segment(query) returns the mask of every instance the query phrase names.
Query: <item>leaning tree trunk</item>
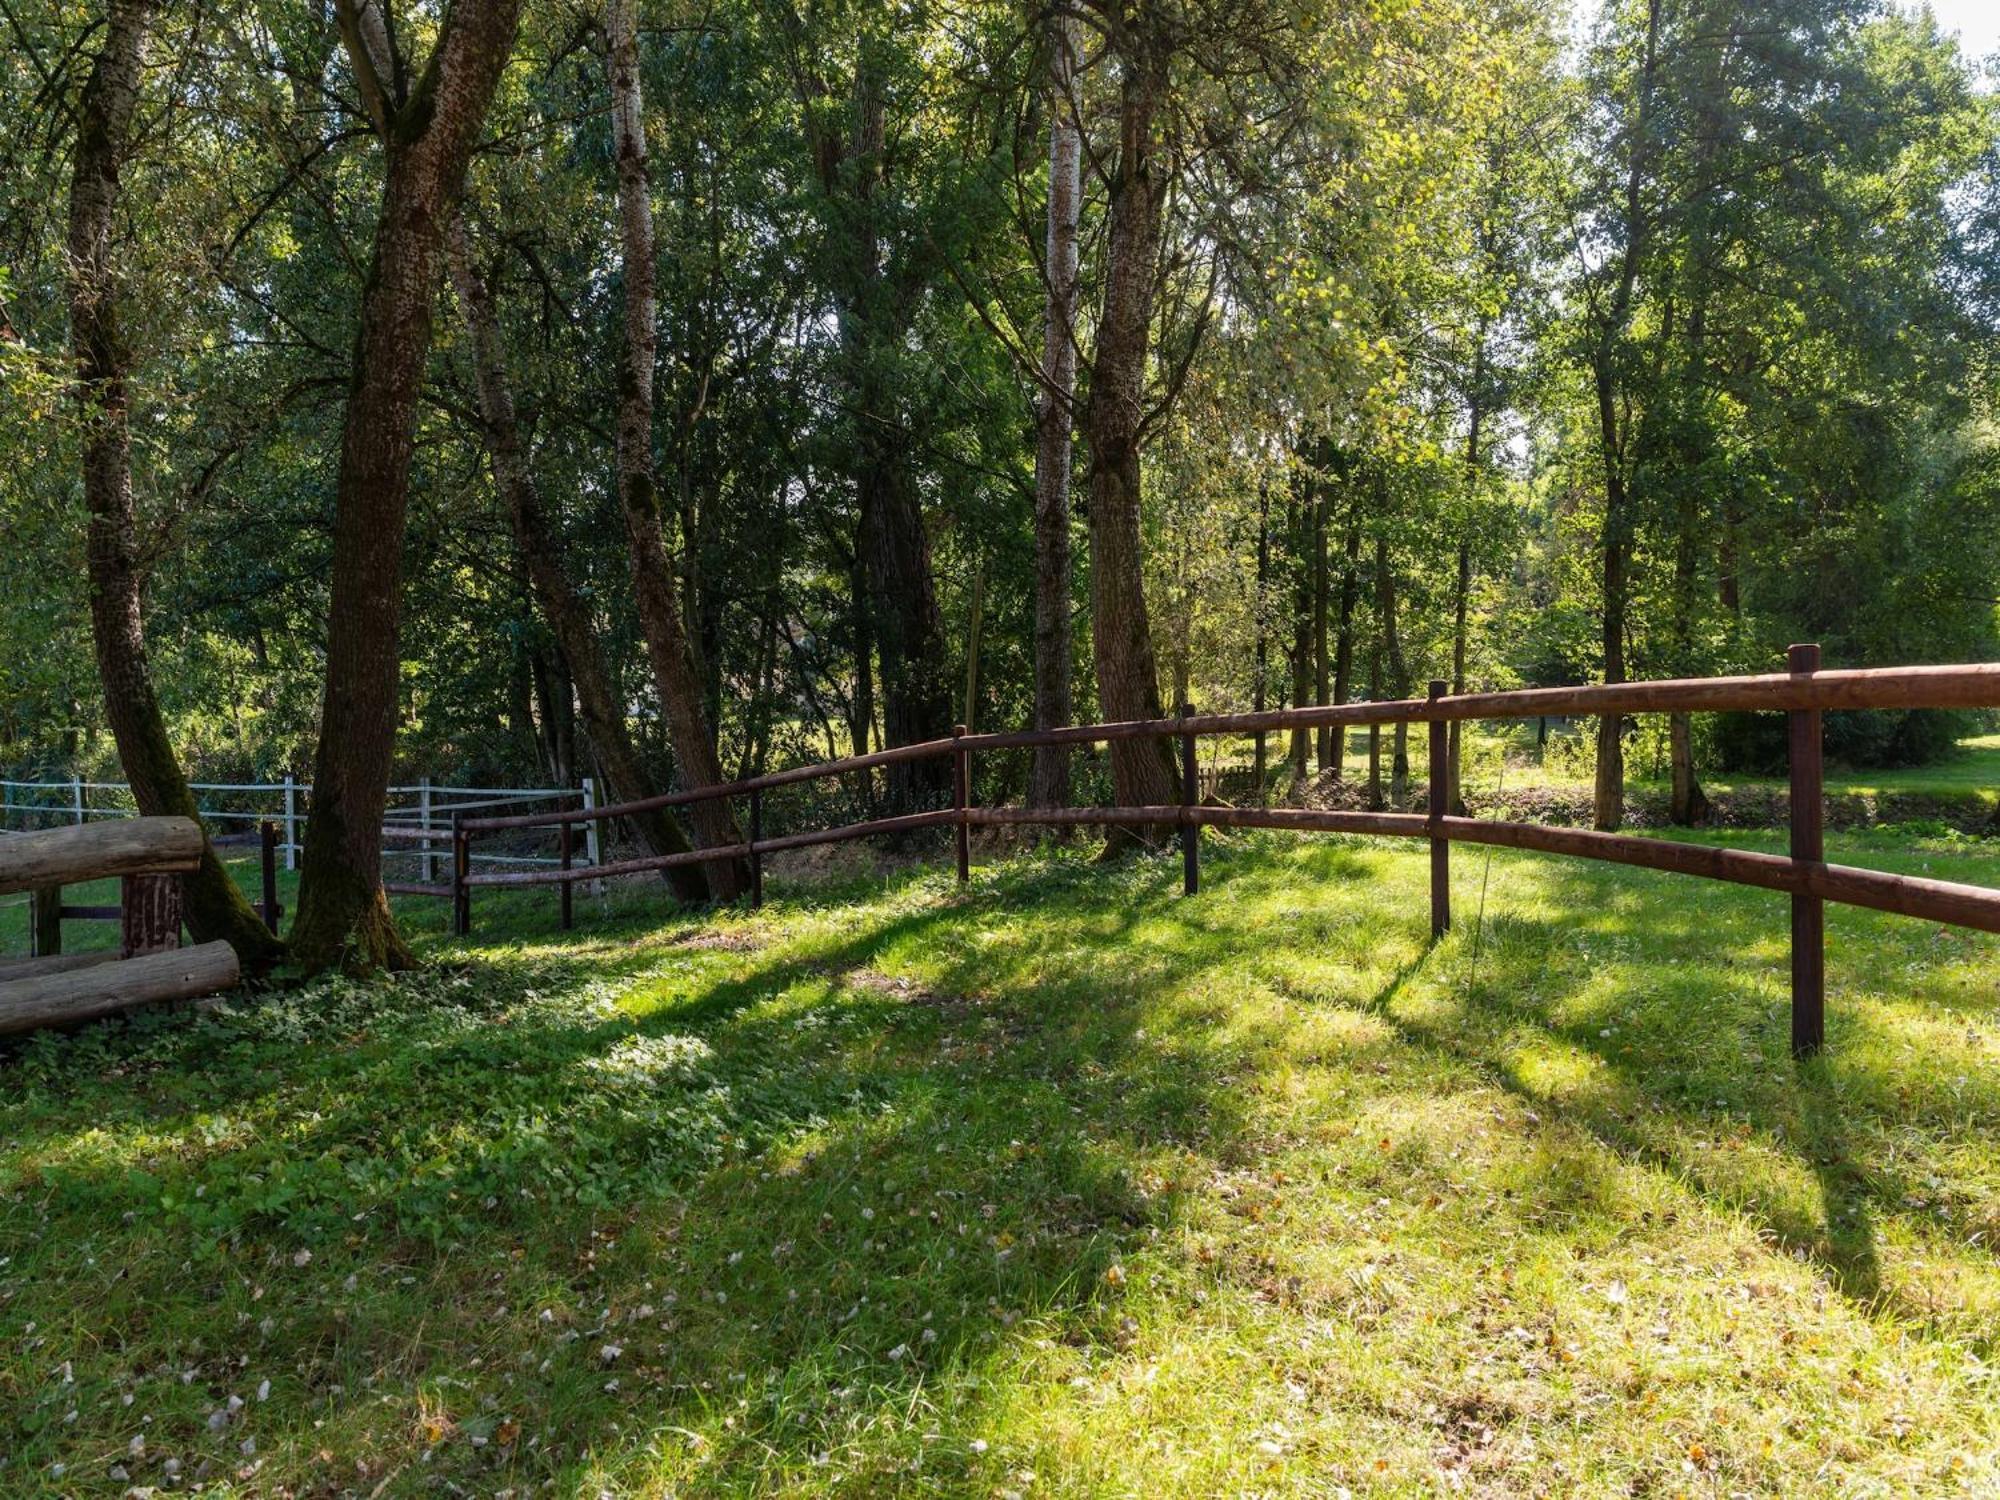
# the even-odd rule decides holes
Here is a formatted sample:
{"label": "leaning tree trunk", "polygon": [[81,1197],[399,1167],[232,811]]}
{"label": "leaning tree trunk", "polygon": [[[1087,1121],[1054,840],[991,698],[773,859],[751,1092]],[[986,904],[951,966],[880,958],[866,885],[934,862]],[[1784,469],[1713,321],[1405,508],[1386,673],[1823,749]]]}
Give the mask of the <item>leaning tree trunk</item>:
{"label": "leaning tree trunk", "polygon": [[[638,610],[660,701],[684,784],[689,789],[719,786],[725,781],[677,597],[676,576],[666,552],[651,447],[657,353],[655,241],[638,64],[636,0],[611,0],[606,13],[607,65],[622,244],[622,271],[625,299],[615,437],[617,478]],[[693,804],[689,812],[699,845],[712,848],[738,845],[742,839],[728,801],[717,799]],[[747,888],[747,869],[739,858],[704,865],[710,893],[718,900],[731,900]]]}
{"label": "leaning tree trunk", "polygon": [[[180,815],[199,822],[198,807],[177,758],[151,681],[143,627],[143,571],[138,558],[130,454],[128,378],[132,360],[120,332],[112,246],[121,167],[127,155],[149,8],[144,0],[112,0],[104,40],[80,99],[68,225],[70,331],[77,378],[73,393],[81,415],[93,643],[109,721],[135,801],[142,815]],[[246,972],[262,972],[283,954],[204,837],[199,868],[182,878],[185,922],[198,942],[228,941]]]}
{"label": "leaning tree trunk", "polygon": [[[1038,407],[1034,515],[1036,560],[1034,694],[1036,728],[1043,730],[1069,725],[1072,715],[1070,511],[1069,497],[1073,441],[1072,405],[1077,363],[1075,324],[1077,296],[1081,141],[1071,103],[1074,70],[1075,22],[1061,6],[1056,6],[1048,21],[1050,126],[1047,220],[1047,294],[1042,368],[1043,386]],[[1039,746],[1034,751],[1028,801],[1034,807],[1059,807],[1070,801],[1070,757],[1066,746]]]}
{"label": "leaning tree trunk", "polygon": [[[1090,451],[1090,521],[1092,626],[1100,711],[1106,722],[1162,718],[1155,654],[1143,587],[1141,428],[1165,170],[1156,153],[1154,119],[1165,90],[1164,65],[1143,35],[1126,62],[1121,88],[1118,155],[1111,182],[1105,284],[1085,427]],[[1163,806],[1175,801],[1174,782],[1163,741],[1134,737],[1111,742],[1110,755],[1115,801],[1124,806]]]}
{"label": "leaning tree trunk", "polygon": [[[491,293],[473,265],[467,233],[462,218],[451,225],[450,272],[471,338],[481,418],[489,464],[537,602],[563,649],[589,741],[604,771],[612,802],[648,800],[661,789],[646,769],[621,708],[590,607],[575,588],[563,561],[561,545],[546,515],[521,438],[513,392],[500,344]],[[663,809],[632,816],[644,844],[653,855],[681,854],[692,847],[678,825]],[[698,868],[679,865],[664,872],[676,896],[685,901],[704,900],[709,884]]]}
{"label": "leaning tree trunk", "polygon": [[381,833],[399,709],[401,568],[416,407],[428,359],[439,256],[474,144],[513,46],[522,0],[459,0],[447,13],[433,58],[420,72],[385,58],[380,33],[367,24],[378,8],[341,5],[350,58],[384,146],[386,175],[370,270],[363,294],[337,481],[324,699],[292,955],[310,971],[340,964],[354,971],[409,967],[415,961],[394,924],[381,882]]}

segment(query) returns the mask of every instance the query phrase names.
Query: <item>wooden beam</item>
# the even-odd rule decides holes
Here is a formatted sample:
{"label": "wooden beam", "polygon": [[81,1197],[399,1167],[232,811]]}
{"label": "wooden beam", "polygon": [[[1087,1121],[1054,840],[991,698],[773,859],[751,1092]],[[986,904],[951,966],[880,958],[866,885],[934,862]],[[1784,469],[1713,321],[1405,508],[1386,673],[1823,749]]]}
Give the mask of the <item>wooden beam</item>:
{"label": "wooden beam", "polygon": [[0,982],[4,982],[92,967],[101,964],[119,961],[120,955],[114,948],[89,952],[17,959],[0,960]]}
{"label": "wooden beam", "polygon": [[191,819],[174,817],[143,817],[70,826],[16,835],[0,841],[0,894],[115,876],[188,872],[198,867],[203,845],[202,829]]}
{"label": "wooden beam", "polygon": [[91,1020],[147,1003],[192,998],[234,987],[241,978],[235,950],[221,941],[67,971],[0,982],[0,1036]]}

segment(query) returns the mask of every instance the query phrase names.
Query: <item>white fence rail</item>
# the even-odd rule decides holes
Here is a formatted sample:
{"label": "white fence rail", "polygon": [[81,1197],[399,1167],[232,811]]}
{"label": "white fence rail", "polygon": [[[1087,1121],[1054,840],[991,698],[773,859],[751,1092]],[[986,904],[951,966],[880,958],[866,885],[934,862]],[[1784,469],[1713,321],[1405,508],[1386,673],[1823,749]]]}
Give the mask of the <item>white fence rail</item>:
{"label": "white fence rail", "polygon": [[[391,787],[384,822],[385,832],[449,834],[455,815],[547,802],[576,801],[586,810],[598,805],[592,778],[573,788],[503,788],[444,786],[425,779],[413,785]],[[0,832],[11,831],[33,820],[84,823],[92,819],[136,816],[128,783],[87,781],[73,777],[66,780],[21,781],[0,779]],[[295,870],[312,786],[289,777],[275,783],[192,783],[203,819],[213,824],[278,824],[285,869]],[[384,857],[414,861],[425,884],[433,883],[450,860],[448,845],[431,842],[404,844],[385,845]],[[492,864],[555,865],[556,857],[505,853],[475,853],[474,861]],[[581,864],[599,864],[598,823],[591,822]]]}

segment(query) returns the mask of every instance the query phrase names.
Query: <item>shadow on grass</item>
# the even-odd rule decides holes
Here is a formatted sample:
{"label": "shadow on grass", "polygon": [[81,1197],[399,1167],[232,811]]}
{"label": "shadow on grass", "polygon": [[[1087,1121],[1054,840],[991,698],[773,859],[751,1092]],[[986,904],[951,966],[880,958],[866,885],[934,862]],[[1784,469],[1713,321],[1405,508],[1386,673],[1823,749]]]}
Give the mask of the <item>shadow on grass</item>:
{"label": "shadow on grass", "polygon": [[[1175,1194],[1142,1191],[1144,1165],[1168,1153],[1230,1159],[1257,1151],[1255,1036],[1224,1038],[1239,983],[1288,988],[1280,948],[1380,942],[1383,917],[1323,901],[1316,885],[1375,878],[1374,854],[1338,842],[1275,860],[1264,842],[1215,840],[1204,897],[1181,901],[1170,860],[1105,872],[1067,862],[993,874],[962,895],[921,877],[868,887],[875,905],[845,917],[828,901],[694,921],[615,909],[566,936],[519,919],[516,950],[465,948],[402,987],[336,986],[199,1022],[167,1015],[0,1053],[18,1088],[2,1113],[0,1295],[42,1330],[0,1386],[27,1416],[16,1475],[77,1453],[124,1452],[135,1391],[150,1454],[220,1478],[246,1466],[239,1439],[257,1436],[256,1482],[309,1493],[524,1486],[806,1487],[821,1493],[992,1486],[969,1444],[1004,1399],[993,1373],[1041,1328],[1113,1351],[1125,1333],[1112,1265],[1178,1212]],[[1857,1303],[1885,1300],[1878,1229],[1921,1184],[1884,1134],[1909,1120],[1946,1130],[1946,1096],[1841,1049],[1796,1073],[1784,1053],[1782,906],[1745,892],[1682,906],[1650,881],[1547,863],[1534,874],[1556,917],[1490,916],[1477,970],[1460,938],[1428,950],[1420,911],[1331,991],[1298,989],[1295,999],[1376,1014],[1420,1054],[1455,1058],[1626,1156],[1656,1167],[1814,1261]],[[1817,1201],[1774,1192],[1737,1154],[1745,1141],[1810,1176]],[[1579,1060],[1587,1085],[1556,1091],[1527,1072],[1526,1047]],[[271,1399],[231,1417],[226,1401],[265,1378]],[[1247,916],[1282,897],[1293,931]],[[66,1360],[75,1385],[48,1389],[46,1369]],[[1551,1202],[1590,1183],[1548,1181]]]}
{"label": "shadow on grass", "polygon": [[[1962,1137],[1970,1120],[2000,1118],[2000,1078],[1990,1071],[1946,1079],[1939,1068],[1918,1066],[1907,1042],[1842,1002],[1929,938],[1924,927],[1850,912],[1831,963],[1832,1052],[1804,1063],[1789,1058],[1785,906],[1758,893],[1694,888],[1651,877],[1563,865],[1534,871],[1541,904],[1563,915],[1490,917],[1482,934],[1441,955],[1429,979],[1455,1001],[1443,1018],[1421,1006],[1398,1007],[1413,974],[1400,970],[1369,1004],[1409,1044],[1466,1062],[1538,1109],[1670,1175],[1757,1227],[1760,1236],[1817,1264],[1843,1296],[1866,1308],[1888,1305],[1918,1325],[1941,1330],[1940,1309],[1885,1282],[1877,1224],[1893,1217],[1912,1235],[1992,1268],[1990,1210],[1940,1184],[1925,1151]],[[1553,1084],[1536,1071],[1553,1059],[1558,1066],[1580,1061],[1582,1079]],[[1785,1161],[1811,1178],[1811,1200],[1787,1190]],[[1981,1326],[1970,1340],[1982,1352],[2000,1342],[2000,1331]]]}
{"label": "shadow on grass", "polygon": [[[31,1468],[125,1445],[122,1393],[141,1389],[147,1452],[213,1478],[244,1468],[240,1433],[259,1433],[257,1464],[304,1490],[403,1485],[393,1466],[421,1462],[439,1482],[577,1484],[622,1471],[815,1473],[826,1489],[873,1493],[894,1476],[967,1468],[971,1450],[934,1453],[920,1431],[859,1456],[854,1435],[889,1411],[922,1411],[938,1371],[977,1369],[1018,1329],[1058,1315],[1115,1343],[1117,1293],[1103,1278],[1124,1243],[1168,1210],[1134,1188],[1131,1161],[1161,1143],[1223,1145],[1243,1126],[1243,1105],[1197,1033],[1146,1035],[1135,1021],[1146,995],[1206,961],[1132,933],[1175,912],[1163,878],[1133,901],[1090,900],[1088,875],[983,893],[994,907],[1068,893],[1077,927],[1125,961],[1118,976],[1072,971],[1015,993],[1015,980],[1062,948],[950,942],[982,898],[945,897],[777,947],[643,944],[637,921],[597,929],[574,957],[527,954],[438,965],[403,991],[345,984],[204,1019],[164,1015],[0,1054],[26,1088],[3,1131],[12,1167],[0,1181],[0,1201],[35,1205],[33,1234],[6,1237],[0,1274],[56,1294],[37,1320],[75,1370],[58,1398],[105,1421],[67,1430],[55,1403],[31,1403],[14,1463]],[[953,1382],[953,1427],[978,1430],[977,1380]],[[234,1417],[226,1404],[259,1377],[273,1380],[270,1401]],[[124,1270],[89,1298],[60,1294],[94,1282],[82,1254]],[[943,956],[919,982],[884,971],[915,952]],[[320,1454],[360,1455],[361,1473],[322,1473]],[[771,930],[749,920],[724,926],[752,945]]]}

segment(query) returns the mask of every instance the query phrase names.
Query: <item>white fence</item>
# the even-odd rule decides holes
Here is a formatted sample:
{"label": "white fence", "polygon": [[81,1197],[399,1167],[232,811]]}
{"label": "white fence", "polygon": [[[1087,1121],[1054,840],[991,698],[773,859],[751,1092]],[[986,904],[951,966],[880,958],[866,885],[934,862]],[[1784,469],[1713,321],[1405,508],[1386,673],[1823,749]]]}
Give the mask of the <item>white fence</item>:
{"label": "white fence", "polygon": [[[427,779],[410,786],[392,786],[383,826],[387,832],[449,834],[455,815],[520,807],[530,803],[578,801],[585,810],[598,805],[593,779],[587,777],[575,788],[493,788],[442,786]],[[295,870],[312,786],[288,776],[281,782],[236,784],[192,783],[203,819],[213,824],[242,823],[253,828],[267,820],[279,825],[284,868]],[[92,819],[136,816],[128,783],[92,782],[74,778],[56,781],[0,780],[0,831],[10,830],[30,817],[81,824]],[[415,861],[424,884],[434,883],[451,862],[448,844],[428,842],[406,845],[388,844],[383,855]],[[554,856],[474,852],[472,860],[483,863],[537,865],[559,863]],[[586,823],[587,841],[582,864],[599,864],[599,823]]]}

